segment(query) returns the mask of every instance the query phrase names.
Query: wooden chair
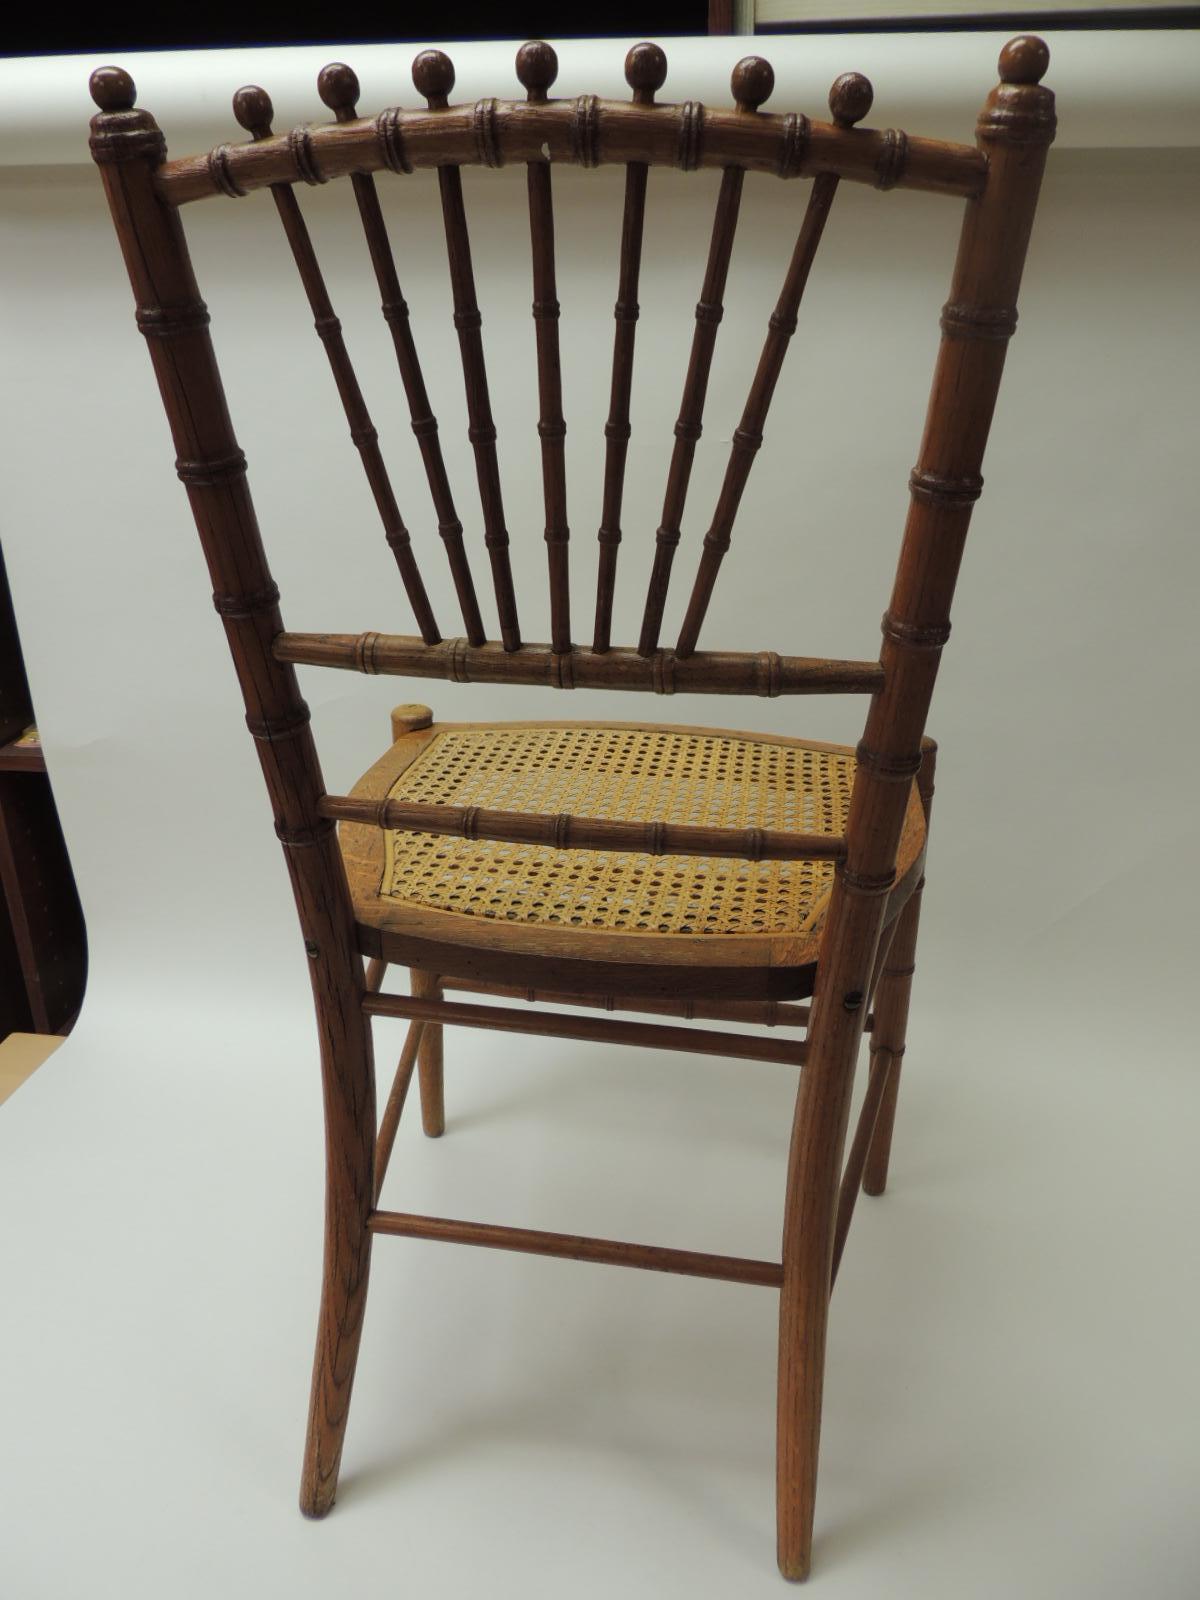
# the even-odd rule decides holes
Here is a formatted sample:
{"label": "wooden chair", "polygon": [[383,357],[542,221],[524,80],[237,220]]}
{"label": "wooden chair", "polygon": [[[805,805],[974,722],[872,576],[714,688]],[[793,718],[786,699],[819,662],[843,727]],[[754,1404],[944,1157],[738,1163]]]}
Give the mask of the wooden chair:
{"label": "wooden chair", "polygon": [[[873,90],[857,73],[834,82],[829,123],[760,111],[774,84],[769,63],[749,56],[733,70],[734,109],[656,103],[667,61],[656,45],[635,46],[625,64],[633,102],[550,99],[557,59],[547,44],[524,45],[516,62],[527,100],[450,105],[454,68],[442,52],[420,53],[412,77],[428,108],[359,116],[354,72],[327,66],[317,88],[336,120],[275,135],[264,90],[239,90],[233,110],[251,140],[168,162],[162,134],[119,67],[94,72],[92,141],[146,336],[294,887],[317,1010],[327,1134],[327,1212],[323,1286],[301,1499],[303,1512],[322,1517],[334,1501],[375,1235],[391,1233],[727,1279],[779,1290],[778,1563],[789,1579],[809,1572],[827,1312],[857,1192],[885,1187],[914,960],[935,752],[924,730],[1003,363],[1054,114],[1044,42],[1020,36],[1005,47],[971,147],[862,128]],[[818,245],[841,180],[937,192],[966,208],[899,560],[878,659],[845,661],[699,650],[699,639]],[[415,1064],[426,1133],[443,1132],[442,1031],[449,1024],[801,1064],[779,1261],[751,1260],[379,1210],[377,1198]],[[418,627],[418,636],[305,634],[285,631],[183,235],[183,207],[265,189],[273,198]],[[438,725],[424,706],[398,708],[391,747],[346,798],[326,793],[295,665],[471,682],[768,696],[856,692],[870,698],[856,749],[702,728],[580,722]],[[649,167],[722,170],[639,643],[611,643]],[[550,643],[525,643],[519,626],[460,168],[527,165],[551,622]],[[579,644],[569,608],[567,503],[552,200],[554,166],[623,163],[626,176],[592,644]],[[680,637],[668,648],[661,633],[746,172],[812,179],[810,195],[698,561]],[[462,616],[463,638],[445,638],[436,620],[302,215],[295,186],[350,177]],[[499,640],[488,639],[373,175],[436,167]],[[377,1015],[411,1020],[394,1084],[377,1129],[370,1023]],[[570,1006],[777,1026],[783,1038],[572,1013]],[[871,1040],[866,1102],[846,1152],[855,1064],[864,1031]],[[527,999],[536,1009],[445,1000],[445,990]],[[410,997],[380,990],[391,963],[413,969]]]}

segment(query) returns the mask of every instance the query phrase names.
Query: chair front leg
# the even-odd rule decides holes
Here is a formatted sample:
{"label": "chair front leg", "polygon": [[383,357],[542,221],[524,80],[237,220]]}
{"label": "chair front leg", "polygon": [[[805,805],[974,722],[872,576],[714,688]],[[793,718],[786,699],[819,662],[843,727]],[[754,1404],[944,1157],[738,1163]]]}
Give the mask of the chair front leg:
{"label": "chair front leg", "polygon": [[[874,1023],[870,1047],[872,1068],[886,1070],[886,1080],[864,1169],[862,1190],[873,1197],[882,1194],[886,1187],[904,1051],[924,883],[923,877],[900,916],[899,924],[880,977],[874,1005]],[[922,745],[924,759],[917,781],[925,811],[928,831],[933,796],[937,743],[927,737]]]}
{"label": "chair front leg", "polygon": [[326,1191],[324,1257],[321,1298],[300,1498],[301,1511],[309,1517],[324,1517],[334,1502],[365,1310],[371,1247],[368,1219],[374,1204],[375,1097],[371,1034],[362,1013],[358,988],[345,975],[339,985],[317,983],[317,1017],[321,1048],[326,1140]]}
{"label": "chair front leg", "polygon": [[[439,1137],[445,1132],[443,1030],[442,1024],[427,1023],[423,1031],[418,1060],[418,1068],[423,1132],[430,1137]],[[444,996],[440,977],[414,968],[411,974],[412,993],[416,997],[439,1000]]]}
{"label": "chair front leg", "polygon": [[811,1558],[827,1327],[831,1291],[834,1236],[842,1158],[850,1109],[856,1040],[833,1070],[813,1072],[808,1064],[802,1071],[790,1152],[782,1257],[777,1414],[777,1530],[779,1567],[784,1577],[797,1582],[808,1576]]}

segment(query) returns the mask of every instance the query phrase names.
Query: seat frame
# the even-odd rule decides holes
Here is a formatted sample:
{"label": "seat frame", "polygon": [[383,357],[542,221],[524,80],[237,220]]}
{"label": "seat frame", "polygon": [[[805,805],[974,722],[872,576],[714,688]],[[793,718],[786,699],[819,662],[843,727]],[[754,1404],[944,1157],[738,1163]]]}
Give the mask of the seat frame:
{"label": "seat frame", "polygon": [[[350,69],[326,68],[320,87],[335,122],[275,136],[264,91],[240,90],[234,109],[251,142],[168,162],[163,136],[119,67],[93,73],[92,141],[161,393],[291,877],[315,1002],[327,1132],[324,1272],[301,1497],[304,1512],[321,1517],[334,1503],[365,1305],[372,1240],[379,1233],[435,1238],[770,1285],[780,1292],[777,1481],[778,1562],[788,1579],[809,1572],[830,1292],[860,1186],[878,1194],[886,1179],[919,918],[919,884],[899,908],[896,863],[915,778],[928,809],[935,752],[924,730],[1001,373],[1054,116],[1045,44],[1026,35],[1006,45],[971,148],[855,126],[870,108],[871,86],[854,73],[833,85],[830,124],[760,111],[773,82],[768,63],[749,57],[734,70],[734,110],[655,103],[667,67],[657,46],[638,46],[626,62],[633,102],[549,99],[555,64],[548,45],[525,46],[517,65],[528,99],[450,106],[454,70],[441,52],[422,52],[413,75],[428,107],[359,118]],[[349,799],[326,794],[295,663],[456,678],[728,693],[859,692],[871,695],[809,1008],[766,994],[683,999],[683,1012],[808,1027],[805,1040],[754,1039],[670,1025],[446,1001],[444,987],[604,1006],[635,1002],[619,962],[589,975],[588,993],[554,992],[553,971],[476,974],[462,949],[414,971],[411,997],[382,994],[385,960],[417,955],[357,924],[335,829]],[[879,662],[841,663],[698,652],[697,641],[825,217],[840,180],[937,192],[965,200],[964,220]],[[425,1131],[443,1130],[442,1028],[448,1022],[642,1045],[750,1054],[800,1066],[779,1262],[758,1262],[380,1210],[378,1193],[410,1077],[419,1068]],[[239,197],[265,187],[275,199],[421,634],[416,638],[288,634],[283,624],[185,240],[180,208],[215,195]],[[608,639],[624,460],[641,215],[649,166],[720,167],[721,189],[639,648],[621,651]],[[517,620],[458,168],[523,161],[529,172],[552,634],[549,646],[523,644]],[[626,164],[627,193],[593,646],[571,642],[550,180],[553,165]],[[813,177],[813,193],[727,472],[676,649],[662,650],[658,639],[745,171]],[[465,620],[465,640],[441,640],[298,208],[293,186],[348,175],[355,188]],[[370,174],[437,167],[487,544],[502,632],[498,645],[486,641],[410,339]],[[412,1023],[381,1124],[377,1124],[370,1020],[405,1015]],[[847,1151],[855,1065],[865,1030],[872,1044],[865,1104]],[[688,853],[774,851],[773,842],[683,839]],[[673,1004],[650,994],[637,1007],[651,1015]]]}

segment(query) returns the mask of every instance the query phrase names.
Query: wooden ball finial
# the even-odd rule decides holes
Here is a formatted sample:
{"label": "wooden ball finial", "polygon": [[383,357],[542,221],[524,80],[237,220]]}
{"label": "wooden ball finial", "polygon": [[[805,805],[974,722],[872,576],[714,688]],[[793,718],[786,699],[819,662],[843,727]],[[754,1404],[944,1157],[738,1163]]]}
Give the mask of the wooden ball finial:
{"label": "wooden ball finial", "polygon": [[643,42],[631,47],[625,59],[625,78],[634,94],[634,100],[641,104],[651,104],[657,91],[662,87],[667,75],[667,59],[664,51],[655,43]]}
{"label": "wooden ball finial", "polygon": [[1049,65],[1050,53],[1048,46],[1040,37],[1033,35],[1021,35],[1013,38],[1003,47],[999,59],[999,72],[1002,83],[1013,85],[1032,85],[1040,83]]}
{"label": "wooden ball finial", "polygon": [[851,72],[839,76],[832,85],[829,96],[829,107],[836,126],[848,128],[861,121],[870,111],[873,101],[873,86],[863,74]]}
{"label": "wooden ball finial", "polygon": [[122,68],[115,66],[103,66],[93,71],[89,80],[89,90],[94,103],[103,112],[118,112],[133,109],[136,99],[136,86],[130,74]]}
{"label": "wooden ball finial", "polygon": [[318,75],[317,86],[320,99],[340,119],[348,119],[353,115],[360,93],[359,81],[353,69],[343,63],[335,62],[325,66]]}
{"label": "wooden ball finial", "polygon": [[237,90],[233,97],[233,112],[237,123],[257,140],[270,136],[273,117],[273,105],[269,94],[260,86],[248,85]]}
{"label": "wooden ball finial", "polygon": [[774,88],[775,78],[772,66],[764,58],[752,55],[743,58],[735,65],[731,77],[731,89],[738,110],[753,112],[769,98]]}
{"label": "wooden ball finial", "polygon": [[431,109],[440,109],[447,106],[449,95],[455,85],[455,70],[449,57],[442,51],[430,49],[419,53],[414,60],[412,67],[412,80],[419,94],[425,97]]}
{"label": "wooden ball finial", "polygon": [[547,99],[547,93],[558,75],[558,58],[553,48],[545,41],[530,41],[519,48],[516,59],[516,71],[518,79],[526,90],[530,101],[543,102]]}

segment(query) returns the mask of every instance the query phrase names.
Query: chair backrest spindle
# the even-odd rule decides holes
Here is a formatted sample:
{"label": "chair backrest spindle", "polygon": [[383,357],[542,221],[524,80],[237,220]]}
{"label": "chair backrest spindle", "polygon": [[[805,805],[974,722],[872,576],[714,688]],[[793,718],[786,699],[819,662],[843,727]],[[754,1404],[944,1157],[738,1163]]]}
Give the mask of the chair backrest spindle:
{"label": "chair backrest spindle", "polygon": [[[296,195],[289,184],[272,184],[271,191],[314,318],[314,326],[322,342],[354,442],[363,463],[363,467],[421,633],[426,642],[434,645],[441,638],[411,545],[410,535],[401,517],[371,418],[351,363],[340,323],[334,311]],[[234,96],[234,116],[256,142],[271,137],[272,102],[264,89],[248,85]],[[299,152],[297,164],[310,165]],[[317,174],[310,181],[322,181]]]}
{"label": "chair backrest spindle", "polygon": [[[563,416],[561,362],[558,323],[560,312],[556,284],[551,168],[548,158],[526,163],[531,241],[539,399],[538,431],[541,442],[546,544],[548,554],[552,648],[559,653],[571,649],[565,444],[566,424]],[[558,70],[557,56],[548,44],[538,41],[523,45],[517,56],[517,74],[532,104],[545,104]]]}
{"label": "chair backrest spindle", "polygon": [[[700,298],[695,309],[695,328],[675,436],[638,647],[645,656],[658,649],[663,616],[697,442],[701,438],[703,413],[719,325],[724,316],[724,295],[740,207],[745,169],[733,164],[723,171]],[[753,114],[770,93],[774,82],[773,70],[763,58],[747,57],[735,66],[732,82],[738,113]]]}
{"label": "chair backrest spindle", "polygon": [[[468,641],[480,645],[486,637],[464,541],[462,524],[457,514],[442,455],[437,420],[430,405],[411,326],[408,306],[403,296],[373,174],[354,171],[350,178],[381,298],[381,310],[390,330],[410,414],[412,431],[418,443],[438,523],[438,531],[444,543]],[[339,62],[325,67],[318,76],[318,93],[340,123],[355,120],[360,85],[352,69]]]}
{"label": "chair backrest spindle", "polygon": [[[462,360],[469,422],[468,435],[474,451],[487,548],[491,565],[502,640],[507,651],[519,648],[520,635],[496,449],[497,432],[492,415],[481,332],[482,319],[477,300],[459,166],[448,163],[437,168],[456,326]],[[412,70],[413,85],[425,98],[431,111],[447,110],[455,78],[453,64],[443,52],[428,49],[417,55]],[[488,164],[499,165],[499,153],[487,132],[493,103],[484,101],[477,108],[476,130]]]}
{"label": "chair backrest spindle", "polygon": [[[742,418],[733,435],[729,459],[713,520],[705,537],[699,567],[676,648],[679,657],[693,654],[723,558],[729,547],[734,524],[755,457],[763,441],[763,428],[792,336],[796,330],[799,307],[840,180],[837,174],[821,173],[813,180],[812,189],[781,293],[769,321],[768,331]],[[836,127],[851,128],[869,112],[873,98],[872,86],[862,74],[852,73],[839,76],[831,89],[829,103]]]}
{"label": "chair backrest spindle", "polygon": [[[617,299],[614,308],[614,342],[609,414],[605,427],[606,444],[602,510],[598,538],[597,594],[593,649],[602,653],[610,648],[612,619],[627,452],[631,433],[630,410],[636,325],[639,315],[638,294],[648,173],[647,162],[629,162],[626,171]],[[666,79],[666,56],[659,46],[644,42],[633,47],[626,57],[625,74],[636,105],[650,106]]]}

